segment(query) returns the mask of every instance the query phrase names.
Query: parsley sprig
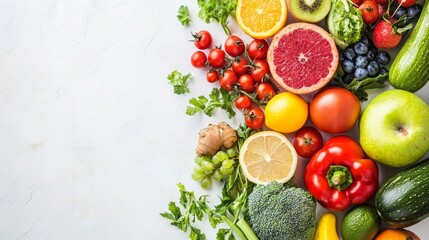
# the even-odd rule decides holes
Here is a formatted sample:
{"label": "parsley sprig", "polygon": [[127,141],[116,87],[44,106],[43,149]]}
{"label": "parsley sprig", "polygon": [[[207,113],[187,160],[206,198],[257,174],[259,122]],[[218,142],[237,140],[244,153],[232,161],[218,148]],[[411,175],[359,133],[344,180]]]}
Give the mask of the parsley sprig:
{"label": "parsley sprig", "polygon": [[227,35],[230,35],[231,33],[228,27],[228,18],[230,15],[234,15],[235,10],[237,5],[237,0],[198,0],[198,4],[200,8],[199,17],[208,23],[215,21],[221,24],[222,28]]}
{"label": "parsley sprig", "polygon": [[174,89],[174,93],[180,95],[178,94],[183,94],[191,92],[190,91],[187,85],[188,82],[192,77],[190,73],[184,75],[176,70],[174,71],[168,75],[167,79],[169,80],[170,85],[172,85]]}
{"label": "parsley sprig", "polygon": [[236,114],[233,108],[233,101],[238,95],[231,93],[226,90],[222,89],[213,88],[213,89],[208,98],[202,95],[202,96],[195,97],[189,100],[189,105],[186,110],[186,114],[192,116],[199,112],[201,112],[209,116],[213,116],[216,109],[220,108],[226,111],[229,118],[233,118]]}
{"label": "parsley sprig", "polygon": [[180,21],[183,26],[189,26],[191,20],[190,17],[189,10],[188,6],[181,5],[179,8],[177,17],[179,21]]}

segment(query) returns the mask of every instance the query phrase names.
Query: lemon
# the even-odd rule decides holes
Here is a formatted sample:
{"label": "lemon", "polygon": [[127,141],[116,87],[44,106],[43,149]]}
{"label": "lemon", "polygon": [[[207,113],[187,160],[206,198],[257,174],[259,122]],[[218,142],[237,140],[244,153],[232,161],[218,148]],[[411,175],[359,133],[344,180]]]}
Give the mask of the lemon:
{"label": "lemon", "polygon": [[287,6],[285,0],[238,0],[237,4],[236,13],[236,18],[239,25],[242,30],[254,38],[260,39],[264,39],[272,36],[276,34],[286,24],[287,16]]}
{"label": "lemon", "polygon": [[243,173],[248,180],[257,184],[266,184],[275,181],[282,183],[286,182],[292,178],[295,172],[297,164],[297,154],[291,143],[283,134],[272,131],[263,131],[250,136],[243,144],[240,150],[239,160]]}
{"label": "lemon", "polygon": [[306,101],[300,96],[296,94],[289,92],[284,92],[274,96],[267,104],[265,110],[265,122],[266,126],[273,130],[284,133],[289,133],[294,132],[301,128],[305,123],[307,119],[308,115],[308,105]]}

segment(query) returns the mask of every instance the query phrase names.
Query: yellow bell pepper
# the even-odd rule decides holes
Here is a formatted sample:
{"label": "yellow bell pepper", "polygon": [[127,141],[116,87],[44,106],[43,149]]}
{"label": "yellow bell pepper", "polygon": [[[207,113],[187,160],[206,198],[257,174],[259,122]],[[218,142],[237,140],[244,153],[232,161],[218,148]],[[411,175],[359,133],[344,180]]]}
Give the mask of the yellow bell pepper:
{"label": "yellow bell pepper", "polygon": [[327,212],[329,213],[326,213],[320,218],[318,226],[317,226],[315,235],[314,240],[339,240],[339,238],[336,231],[336,216],[332,213]]}

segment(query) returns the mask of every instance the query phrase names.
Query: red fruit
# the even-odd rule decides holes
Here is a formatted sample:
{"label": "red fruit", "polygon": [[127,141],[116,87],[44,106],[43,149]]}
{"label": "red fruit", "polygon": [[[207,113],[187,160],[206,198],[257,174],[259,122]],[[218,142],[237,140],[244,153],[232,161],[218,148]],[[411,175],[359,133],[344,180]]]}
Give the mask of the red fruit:
{"label": "red fruit", "polygon": [[208,82],[213,83],[219,80],[219,73],[216,71],[208,71],[206,74],[206,78]]}
{"label": "red fruit", "polygon": [[[388,2],[388,0],[372,0],[375,2],[380,5],[384,7],[387,6]],[[383,15],[378,15],[381,16]]]}
{"label": "red fruit", "polygon": [[250,69],[247,62],[246,61],[243,57],[239,57],[241,58],[235,58],[231,65],[231,67],[235,73],[239,76],[240,76],[249,72]]}
{"label": "red fruit", "polygon": [[270,45],[267,58],[274,81],[280,86],[291,92],[298,94],[306,94],[318,90],[327,84],[335,73],[338,66],[338,51],[332,38],[326,31],[317,25],[306,23],[294,23],[288,25],[275,35]]}
{"label": "red fruit", "polygon": [[378,4],[371,0],[365,0],[359,7],[359,8],[362,14],[363,20],[366,24],[370,24],[375,23],[378,19],[379,15]]}
{"label": "red fruit", "polygon": [[247,96],[245,95],[243,95],[239,97],[234,101],[236,107],[240,110],[247,109],[251,108],[253,103],[251,99]]}
{"label": "red fruit", "polygon": [[375,26],[373,30],[372,38],[373,44],[374,42],[375,47],[379,48],[390,49],[394,48],[398,45],[402,38],[402,35],[398,33],[392,33],[393,30],[392,23],[388,22],[385,20],[380,20]]}
{"label": "red fruit", "polygon": [[215,68],[222,68],[225,64],[226,63],[225,56],[225,52],[222,50],[218,48],[213,48],[215,49],[211,49],[209,53],[207,58],[209,65]]}
{"label": "red fruit", "polygon": [[352,0],[352,2],[358,6],[362,3],[362,0]]}
{"label": "red fruit", "polygon": [[219,83],[221,87],[222,88],[228,91],[232,91],[234,88],[235,84],[238,80],[238,79],[235,73],[231,70],[226,70],[223,74],[219,79]]}
{"label": "red fruit", "polygon": [[246,92],[252,92],[256,89],[255,85],[255,81],[254,80],[251,76],[252,75],[246,74],[244,74],[239,77],[238,82],[242,90]]}
{"label": "red fruit", "polygon": [[378,16],[383,16],[386,11],[386,10],[385,6],[384,6],[380,4],[378,4]]}
{"label": "red fruit", "polygon": [[416,4],[416,0],[398,0],[398,4],[401,4],[402,7],[409,7],[415,4]]}
{"label": "red fruit", "polygon": [[204,68],[207,60],[207,57],[204,52],[200,51],[197,51],[193,53],[191,57],[191,64],[196,68]]}

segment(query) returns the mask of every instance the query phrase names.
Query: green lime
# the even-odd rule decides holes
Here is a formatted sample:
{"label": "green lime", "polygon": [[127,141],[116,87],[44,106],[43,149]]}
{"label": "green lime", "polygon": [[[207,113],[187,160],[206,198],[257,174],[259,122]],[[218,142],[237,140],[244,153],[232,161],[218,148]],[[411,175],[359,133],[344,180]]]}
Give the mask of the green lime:
{"label": "green lime", "polygon": [[377,234],[381,227],[381,221],[374,207],[367,205],[360,205],[351,210],[347,212],[343,219],[341,229],[343,240],[372,240]]}

